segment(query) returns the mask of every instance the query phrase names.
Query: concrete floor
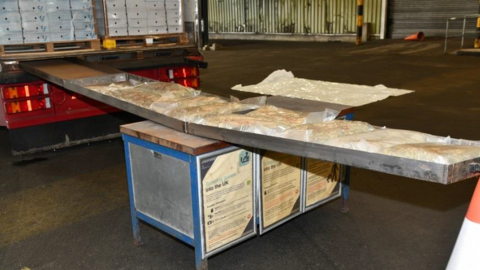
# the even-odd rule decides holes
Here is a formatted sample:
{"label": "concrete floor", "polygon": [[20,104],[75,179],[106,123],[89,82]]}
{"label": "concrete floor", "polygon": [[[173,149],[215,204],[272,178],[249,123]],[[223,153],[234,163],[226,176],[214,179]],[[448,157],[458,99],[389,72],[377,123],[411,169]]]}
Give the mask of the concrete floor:
{"label": "concrete floor", "polygon": [[[6,129],[0,129],[0,269],[19,269],[26,267],[33,269],[194,269],[194,253],[191,248],[146,225],[140,226],[145,245],[139,248],[133,246],[122,141],[116,140],[42,154],[21,159],[10,156]],[[259,238],[252,239],[208,260],[211,269],[444,269],[451,253],[476,182],[472,179],[449,186],[427,183],[353,168],[350,213],[341,215],[338,200],[304,215]],[[400,41],[376,41],[357,47],[351,44],[333,43],[300,43],[224,42],[224,50],[204,53],[210,65],[202,74],[202,89],[229,96],[228,88],[238,83],[250,84],[259,82],[272,71],[282,68],[293,71],[297,77],[369,85],[384,84],[388,86],[416,90],[414,94],[393,98],[357,109],[356,119],[387,127],[417,130],[439,135],[480,140],[478,89],[480,69],[480,58],[443,55],[440,40],[421,43],[411,43]],[[246,97],[244,93],[236,93],[240,97]]]}

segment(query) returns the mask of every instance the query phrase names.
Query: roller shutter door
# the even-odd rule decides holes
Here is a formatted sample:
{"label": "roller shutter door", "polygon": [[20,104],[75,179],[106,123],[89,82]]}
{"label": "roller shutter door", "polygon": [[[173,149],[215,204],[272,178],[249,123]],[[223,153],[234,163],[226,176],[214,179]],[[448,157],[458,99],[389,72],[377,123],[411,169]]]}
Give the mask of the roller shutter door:
{"label": "roller shutter door", "polygon": [[[465,14],[477,14],[479,9],[479,0],[389,0],[388,19],[388,35],[392,38],[402,38],[418,31],[423,31],[427,37],[444,37],[446,24],[446,19],[452,17],[457,17],[458,19],[452,23],[452,35],[461,35],[462,19]],[[471,31],[475,31],[476,19],[468,19],[467,28]]]}

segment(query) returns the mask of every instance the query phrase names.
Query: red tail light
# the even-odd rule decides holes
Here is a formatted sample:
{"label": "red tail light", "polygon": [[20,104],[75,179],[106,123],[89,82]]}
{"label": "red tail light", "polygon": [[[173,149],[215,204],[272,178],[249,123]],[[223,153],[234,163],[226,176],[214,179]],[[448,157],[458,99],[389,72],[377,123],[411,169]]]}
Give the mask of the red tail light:
{"label": "red tail light", "polygon": [[204,59],[203,55],[199,55],[197,56],[186,56],[186,58],[197,61],[203,61]]}
{"label": "red tail light", "polygon": [[20,98],[36,97],[37,96],[47,95],[49,93],[47,84],[30,84],[32,85],[12,86],[6,87],[2,87],[1,90],[4,100],[8,100]]}
{"label": "red tail light", "polygon": [[199,74],[198,68],[196,67],[183,67],[181,68],[177,68],[169,70],[169,75],[170,79],[188,78],[193,77],[197,77]]}
{"label": "red tail light", "polygon": [[39,99],[32,99],[20,101],[10,102],[5,103],[5,110],[8,115],[42,110],[51,109],[51,105],[50,98],[43,98]]}
{"label": "red tail light", "polygon": [[199,86],[199,79],[197,78],[187,78],[185,79],[177,79],[176,78],[175,83],[180,84],[187,87],[194,88],[198,88]]}

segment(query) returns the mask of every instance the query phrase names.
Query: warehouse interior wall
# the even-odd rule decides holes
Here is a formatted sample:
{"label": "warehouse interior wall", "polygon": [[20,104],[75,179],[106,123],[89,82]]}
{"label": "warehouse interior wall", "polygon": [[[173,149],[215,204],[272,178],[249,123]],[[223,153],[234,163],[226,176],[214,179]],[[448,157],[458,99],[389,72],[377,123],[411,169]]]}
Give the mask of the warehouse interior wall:
{"label": "warehouse interior wall", "polygon": [[[278,35],[355,35],[356,28],[357,0],[209,0],[209,32],[215,34],[255,34]],[[386,0],[365,0],[364,7],[364,21],[369,24],[370,32],[373,37],[380,37],[382,28],[382,4]]]}

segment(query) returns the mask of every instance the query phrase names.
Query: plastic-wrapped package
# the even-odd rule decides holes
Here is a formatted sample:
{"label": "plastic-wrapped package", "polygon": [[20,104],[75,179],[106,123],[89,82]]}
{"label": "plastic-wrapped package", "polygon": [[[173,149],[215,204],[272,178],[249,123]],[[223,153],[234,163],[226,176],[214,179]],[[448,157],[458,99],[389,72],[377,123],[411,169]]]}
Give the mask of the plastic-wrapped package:
{"label": "plastic-wrapped package", "polygon": [[353,106],[360,106],[388,98],[390,96],[400,96],[414,91],[389,88],[382,85],[373,87],[369,86],[330,82],[295,78],[292,73],[281,70],[273,73],[260,83],[256,85],[245,86],[239,85],[232,87],[233,90],[263,94],[267,95],[291,97],[296,98]]}
{"label": "plastic-wrapped package", "polygon": [[192,123],[202,123],[206,117],[216,116],[217,115],[230,114],[238,112],[246,111],[259,108],[259,105],[251,104],[245,104],[238,102],[231,102],[227,103],[210,104],[207,106],[199,106],[175,108],[168,113],[168,115],[174,118],[184,121]]}
{"label": "plastic-wrapped package", "polygon": [[200,95],[192,97],[182,97],[170,99],[160,99],[155,102],[151,104],[150,108],[155,111],[163,114],[171,116],[172,111],[176,110],[177,112],[182,109],[191,107],[202,106],[210,106],[216,104],[224,104],[228,103],[228,101],[219,97],[215,96],[205,95]]}
{"label": "plastic-wrapped package", "polygon": [[285,132],[284,137],[292,139],[308,141],[309,142],[322,143],[328,140],[335,138],[369,132],[376,130],[374,127],[367,123],[359,121],[333,120],[328,122],[313,124],[307,124],[293,127],[289,129]]}
{"label": "plastic-wrapped package", "polygon": [[246,115],[234,114],[224,114],[226,115],[221,115],[210,117],[205,118],[201,124],[211,126],[253,133],[260,134],[275,136],[282,133],[291,126],[281,123],[277,122],[250,116]]}
{"label": "plastic-wrapped package", "polygon": [[145,108],[149,108],[155,102],[181,98],[198,96],[201,92],[197,90],[176,84],[157,82],[139,82],[132,80],[126,82],[122,82],[105,85],[96,85],[88,86],[89,89],[99,92],[103,94],[118,98],[118,99],[132,103]]}
{"label": "plastic-wrapped package", "polygon": [[455,145],[438,143],[416,143],[414,144],[404,144],[398,145],[384,149],[381,153],[388,155],[418,160],[427,161],[443,164],[452,164],[476,158],[480,156],[480,146]]}
{"label": "plastic-wrapped package", "polygon": [[263,107],[247,114],[247,115],[263,119],[285,123],[292,126],[300,125],[310,123],[320,123],[333,120],[338,116],[339,112],[331,109],[327,109],[323,112],[303,112],[295,111],[274,106],[270,105],[267,105]]}
{"label": "plastic-wrapped package", "polygon": [[287,130],[293,127],[308,123],[321,123],[337,116],[338,112],[330,109],[328,112],[316,112],[312,113],[306,112],[301,112],[285,109],[270,105],[266,105],[245,115],[237,115],[233,114],[227,115],[219,115],[215,117],[208,117],[203,121],[198,121],[198,123],[202,124],[255,133],[279,137],[290,137],[287,135],[290,135],[298,140],[306,140],[310,131],[305,129],[294,132],[287,132]]}
{"label": "plastic-wrapped package", "polygon": [[111,91],[124,90],[129,90],[140,89],[144,91],[159,91],[165,93],[164,95],[170,98],[173,98],[191,95],[192,96],[200,95],[201,91],[190,88],[177,84],[168,83],[162,82],[145,82],[133,80],[129,80],[129,81],[113,83],[102,85],[92,85],[87,87],[90,89],[105,94]]}
{"label": "plastic-wrapped package", "polygon": [[271,105],[267,105],[263,107],[247,114],[249,116],[261,119],[287,123],[291,125],[298,125],[305,124],[307,118],[309,114],[308,112],[299,112],[281,108]]}
{"label": "plastic-wrapped package", "polygon": [[402,144],[423,143],[434,141],[436,137],[423,133],[405,130],[389,129],[376,129],[376,130],[369,132],[346,136],[341,137],[328,140],[322,143],[328,145],[343,148],[359,150],[369,152],[380,153],[385,149],[393,146]]}
{"label": "plastic-wrapped package", "polygon": [[123,90],[111,91],[106,94],[124,101],[146,108],[150,108],[151,105],[162,97],[162,92],[158,91],[157,92],[151,91],[146,91],[140,90],[134,91],[130,90]]}

